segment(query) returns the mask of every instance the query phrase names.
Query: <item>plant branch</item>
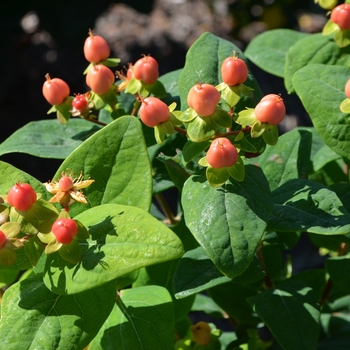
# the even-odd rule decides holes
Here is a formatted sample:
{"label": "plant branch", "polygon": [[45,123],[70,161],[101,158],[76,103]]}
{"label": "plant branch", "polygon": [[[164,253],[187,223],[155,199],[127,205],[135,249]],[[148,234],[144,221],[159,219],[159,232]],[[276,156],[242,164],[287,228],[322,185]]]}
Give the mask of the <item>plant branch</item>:
{"label": "plant branch", "polygon": [[83,118],[88,121],[102,126],[106,126],[108,124],[99,121],[96,119],[90,118],[86,117],[88,118]]}
{"label": "plant branch", "polygon": [[263,245],[262,241],[260,241],[260,244],[257,250],[257,255],[259,259],[266,274],[266,275],[264,278],[264,285],[266,289],[269,289],[274,288],[274,284],[271,277],[266,264],[262,251]]}
{"label": "plant branch", "polygon": [[187,131],[186,130],[174,125],[174,130],[175,130],[180,133],[184,135],[187,135]]}
{"label": "plant branch", "polygon": [[215,138],[219,137],[223,137],[232,135],[236,135],[240,133],[241,132],[245,133],[246,132],[250,132],[251,128],[251,126],[244,128],[240,130],[230,131],[229,131],[225,133],[217,133],[219,134],[215,135]]}
{"label": "plant branch", "polygon": [[155,197],[161,208],[163,212],[168,219],[170,223],[170,224],[175,225],[179,222],[178,221],[172,212],[167,202],[164,197],[161,193],[159,193],[155,195]]}

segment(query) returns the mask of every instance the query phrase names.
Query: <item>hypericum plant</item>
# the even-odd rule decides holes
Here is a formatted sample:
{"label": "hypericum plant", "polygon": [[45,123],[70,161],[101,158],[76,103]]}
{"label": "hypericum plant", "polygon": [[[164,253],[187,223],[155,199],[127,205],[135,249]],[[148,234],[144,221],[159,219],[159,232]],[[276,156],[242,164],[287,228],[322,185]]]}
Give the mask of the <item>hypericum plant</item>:
{"label": "hypericum plant", "polygon": [[[251,42],[244,53],[232,43],[207,32],[198,38],[188,51],[184,68],[157,77],[158,63],[149,56],[142,56],[140,63],[129,63],[126,74],[118,70],[119,81],[115,82],[112,68],[119,60],[98,52],[85,71],[91,90],[70,95],[65,88],[49,112],[56,112],[57,118],[32,122],[20,129],[0,145],[0,153],[25,152],[38,157],[63,159],[52,180],[43,183],[7,163],[0,162],[0,280],[6,288],[1,305],[0,334],[2,347],[9,349],[129,349],[137,350],[244,349],[322,349],[349,348],[350,303],[349,258],[350,207],[349,192],[350,136],[347,84],[350,76],[348,50],[339,48],[336,35],[307,34],[285,29],[263,32]],[[249,67],[248,58],[264,70],[283,78],[287,91],[298,95],[313,123],[313,127],[298,127],[279,136],[278,126],[288,112],[288,99],[277,91],[263,95]],[[11,198],[11,186],[31,185],[35,194],[22,211]],[[106,87],[102,93],[91,83],[91,71],[109,69]],[[305,240],[319,252],[317,270],[311,257],[293,253]],[[226,81],[226,69],[238,63],[240,75],[237,81]],[[230,331],[221,330],[209,315],[225,319]],[[193,324],[188,316],[191,311],[201,311],[207,314]],[[178,193],[176,197],[163,195],[169,188]],[[346,30],[341,33],[343,40],[348,35]],[[19,271],[28,270],[19,278]],[[331,2],[320,1],[324,7]]]}

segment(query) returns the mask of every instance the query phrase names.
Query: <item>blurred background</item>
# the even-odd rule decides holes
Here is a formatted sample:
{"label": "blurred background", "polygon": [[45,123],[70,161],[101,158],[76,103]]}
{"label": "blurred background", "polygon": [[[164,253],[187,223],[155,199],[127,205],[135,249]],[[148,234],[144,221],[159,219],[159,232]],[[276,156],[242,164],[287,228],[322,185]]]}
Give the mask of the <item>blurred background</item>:
{"label": "blurred background", "polygon": [[[20,0],[14,1],[2,0],[0,7],[0,50],[1,54],[0,77],[0,90],[1,122],[0,143],[16,130],[30,121],[53,118],[55,114],[47,115],[50,106],[43,97],[41,90],[47,72],[52,77],[59,77],[66,81],[71,89],[71,94],[86,92],[85,77],[82,73],[88,64],[83,55],[82,47],[90,28],[109,42],[112,50],[111,57],[119,57],[122,61],[117,70],[121,70],[129,62],[134,62],[144,54],[150,54],[158,60],[161,74],[183,67],[187,50],[191,45],[203,32],[208,31],[233,42],[243,50],[256,35],[268,29],[281,28],[289,28],[310,33],[320,31],[326,21],[326,12],[311,0],[148,0],[139,1],[81,0]],[[290,129],[298,125],[309,125],[309,120],[296,96],[287,96],[281,79],[263,72],[252,64],[251,68],[265,93],[281,93],[286,102],[288,115],[281,129]],[[60,164],[61,160],[43,160],[23,154],[8,154],[0,158],[29,173],[44,182],[51,178]]]}

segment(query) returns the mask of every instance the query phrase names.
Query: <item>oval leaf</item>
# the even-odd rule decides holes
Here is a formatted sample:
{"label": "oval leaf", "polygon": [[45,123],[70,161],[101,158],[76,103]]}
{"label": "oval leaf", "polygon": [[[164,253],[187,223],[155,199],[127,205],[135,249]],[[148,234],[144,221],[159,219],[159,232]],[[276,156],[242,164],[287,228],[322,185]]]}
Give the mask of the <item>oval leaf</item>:
{"label": "oval leaf", "polygon": [[345,99],[344,87],[349,77],[349,68],[340,66],[331,66],[319,64],[313,64],[304,67],[297,72],[292,80],[297,93],[301,99],[304,106],[311,118],[315,128],[321,137],[330,148],[343,157],[350,159],[350,128],[349,115],[341,112],[340,107],[341,102]]}
{"label": "oval leaf", "polygon": [[2,347],[8,349],[37,349],[54,350],[58,349],[71,350],[81,350],[94,338],[112,310],[115,299],[115,283],[110,283],[73,296],[63,296],[55,294],[47,289],[39,277],[26,279],[10,287],[4,295],[2,302],[0,326],[0,334]]}
{"label": "oval leaf", "polygon": [[61,258],[57,252],[47,256],[43,256],[35,273],[45,272],[44,282],[53,292],[61,294],[71,294],[102,285],[111,280],[120,278],[133,271],[142,267],[178,258],[184,253],[181,241],[169,228],[146,212],[138,208],[113,204],[106,204],[88,210],[76,217],[87,229],[92,237],[87,242],[80,242],[82,253],[81,262],[77,265],[72,265]]}
{"label": "oval leaf", "polygon": [[97,336],[89,346],[89,350],[111,349],[130,350],[172,349],[174,340],[174,324],[173,307],[171,297],[166,289],[158,286],[145,286],[121,291],[121,297],[117,299],[117,304]]}
{"label": "oval leaf", "polygon": [[289,49],[299,40],[309,35],[307,34],[288,29],[277,29],[264,32],[256,36],[248,45],[244,53],[253,63],[268,73],[284,78],[284,71],[286,56]]}
{"label": "oval leaf", "polygon": [[[140,122],[135,117],[129,116],[124,116],[114,121],[95,134],[87,140],[66,159],[56,173],[55,178],[60,178],[63,171],[71,168],[77,176],[81,171],[86,179],[89,177],[96,181],[84,191],[88,198],[89,206],[93,207],[101,204],[114,203],[136,206],[149,211],[152,194],[152,181],[151,168]],[[70,212],[72,217],[86,209],[86,205],[82,204],[74,204]]]}
{"label": "oval leaf", "polygon": [[82,142],[101,128],[95,124],[81,119],[71,119],[67,124],[63,125],[54,120],[48,120],[34,121],[27,124],[15,132],[0,145],[0,155],[17,152],[24,153],[43,158],[51,158],[64,159],[79,146]]}
{"label": "oval leaf", "polygon": [[186,223],[189,229],[219,270],[228,277],[232,278],[242,273],[250,264],[254,256],[256,248],[265,230],[267,220],[272,209],[272,203],[268,184],[260,168],[248,164],[244,181],[240,182],[234,180],[228,181],[221,188],[215,189],[206,181],[204,176],[193,176],[186,181],[182,195],[182,202],[184,209]]}

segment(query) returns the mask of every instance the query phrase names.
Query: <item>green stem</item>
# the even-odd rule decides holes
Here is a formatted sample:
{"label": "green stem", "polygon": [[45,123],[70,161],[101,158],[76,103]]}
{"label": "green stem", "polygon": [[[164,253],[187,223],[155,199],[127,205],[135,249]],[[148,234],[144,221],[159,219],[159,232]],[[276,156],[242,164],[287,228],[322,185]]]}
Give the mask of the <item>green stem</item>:
{"label": "green stem", "polygon": [[168,219],[170,224],[175,225],[179,222],[178,221],[172,212],[167,202],[164,197],[161,193],[159,193],[155,195],[155,197],[159,204],[163,212]]}

